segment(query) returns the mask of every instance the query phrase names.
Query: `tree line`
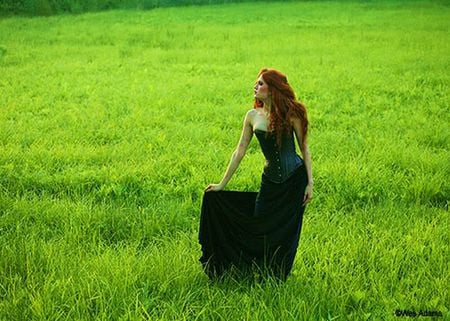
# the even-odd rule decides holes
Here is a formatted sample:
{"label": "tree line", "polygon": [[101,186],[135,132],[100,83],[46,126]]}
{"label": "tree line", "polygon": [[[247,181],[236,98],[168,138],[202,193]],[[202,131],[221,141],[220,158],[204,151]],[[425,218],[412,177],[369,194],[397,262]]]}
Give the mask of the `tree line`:
{"label": "tree line", "polygon": [[0,13],[3,15],[19,15],[46,16],[67,13],[78,13],[108,10],[113,9],[136,9],[147,10],[161,7],[195,5],[220,4],[235,2],[254,2],[259,0],[0,0]]}

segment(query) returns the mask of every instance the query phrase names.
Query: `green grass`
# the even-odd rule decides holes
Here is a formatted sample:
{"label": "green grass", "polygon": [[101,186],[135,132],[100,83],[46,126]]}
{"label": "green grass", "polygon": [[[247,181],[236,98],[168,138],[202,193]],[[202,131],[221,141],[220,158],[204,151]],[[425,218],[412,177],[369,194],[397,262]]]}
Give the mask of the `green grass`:
{"label": "green grass", "polygon": [[[120,11],[40,18],[3,18],[0,25],[0,320],[399,320],[394,310],[439,311],[449,320],[449,167],[450,35],[450,8],[443,2],[390,2],[374,3],[306,2],[251,4],[156,9],[152,11]],[[203,187],[220,179],[239,136],[243,117],[252,104],[252,87],[260,67],[272,66],[285,72],[301,100],[307,105],[311,121],[310,142],[316,186],[314,199],[306,211],[300,245],[291,277],[285,284],[240,282],[230,279],[211,284],[200,268],[197,235]],[[258,190],[264,159],[255,138],[228,190]]]}

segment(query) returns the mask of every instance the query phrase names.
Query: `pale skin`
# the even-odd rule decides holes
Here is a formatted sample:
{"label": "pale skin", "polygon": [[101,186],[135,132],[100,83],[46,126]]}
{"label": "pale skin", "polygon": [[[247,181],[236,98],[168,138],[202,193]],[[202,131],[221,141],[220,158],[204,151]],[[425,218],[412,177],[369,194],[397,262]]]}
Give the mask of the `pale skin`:
{"label": "pale skin", "polygon": [[[206,192],[223,190],[232,177],[244,156],[253,136],[253,132],[257,129],[268,131],[269,117],[271,105],[271,97],[269,89],[262,76],[260,76],[255,85],[254,90],[254,97],[263,102],[263,107],[248,111],[244,119],[242,133],[238,145],[234,151],[224,175],[219,184],[209,184],[205,189]],[[304,142],[301,136],[301,120],[293,117],[290,121],[296,137],[305,165],[308,177],[308,184],[306,188],[303,201],[303,206],[311,201],[313,193],[313,187],[312,166],[311,155],[309,151],[308,144]]]}

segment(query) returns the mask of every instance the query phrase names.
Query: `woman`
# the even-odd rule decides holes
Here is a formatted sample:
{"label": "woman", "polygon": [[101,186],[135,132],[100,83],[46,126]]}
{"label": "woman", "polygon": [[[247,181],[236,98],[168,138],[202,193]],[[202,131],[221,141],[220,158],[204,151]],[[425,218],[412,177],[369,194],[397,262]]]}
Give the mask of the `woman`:
{"label": "woman", "polygon": [[[289,84],[285,75],[275,69],[261,69],[254,88],[254,109],[248,111],[245,117],[240,141],[232,156],[222,180],[217,184],[209,184],[205,190],[202,207],[199,236],[203,254],[200,259],[207,274],[211,277],[219,276],[233,267],[239,271],[246,271],[251,268],[261,269],[280,279],[285,280],[292,267],[298,245],[305,206],[312,198],[313,184],[311,158],[307,142],[308,121],[307,112],[303,104],[296,100],[294,91]],[[259,192],[240,192],[223,190],[235,172],[244,156],[254,133],[257,138],[266,159]],[[303,159],[296,152],[294,135],[299,146]]]}

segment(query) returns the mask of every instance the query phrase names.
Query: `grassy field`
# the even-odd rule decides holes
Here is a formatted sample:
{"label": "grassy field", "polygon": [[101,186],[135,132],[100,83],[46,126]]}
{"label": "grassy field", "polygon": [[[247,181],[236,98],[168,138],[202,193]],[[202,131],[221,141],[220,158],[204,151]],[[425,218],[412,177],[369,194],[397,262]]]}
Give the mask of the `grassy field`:
{"label": "grassy field", "polygon": [[[450,7],[444,3],[411,2],[355,3],[321,2],[246,4],[158,9],[151,11],[119,11],[38,18],[3,18],[0,23],[0,320],[403,320],[394,311],[439,312],[443,316],[421,320],[450,320],[449,274],[450,116]],[[316,195],[306,211],[300,245],[292,275],[285,284],[237,282],[231,279],[211,284],[200,268],[197,236],[202,192],[207,183],[219,181],[240,135],[243,117],[252,104],[252,88],[260,67],[274,67],[286,73],[297,94],[309,109],[311,128],[309,141],[313,159]],[[264,159],[255,138],[228,190],[258,190]]]}

